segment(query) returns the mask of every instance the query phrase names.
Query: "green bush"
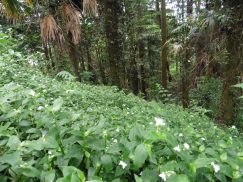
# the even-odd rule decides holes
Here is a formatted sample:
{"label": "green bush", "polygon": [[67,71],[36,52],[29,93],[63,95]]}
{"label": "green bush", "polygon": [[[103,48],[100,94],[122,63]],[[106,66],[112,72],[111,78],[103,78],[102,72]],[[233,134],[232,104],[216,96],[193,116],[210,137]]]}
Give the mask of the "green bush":
{"label": "green bush", "polygon": [[0,62],[0,182],[8,181],[29,182],[39,181],[48,182],[54,181],[61,182],[92,181],[135,182],[154,182],[158,181],[183,182],[193,181],[197,182],[214,181],[242,181],[243,167],[243,147],[242,136],[234,126],[224,131],[217,127],[206,117],[187,112],[181,108],[173,105],[160,105],[155,102],[147,102],[132,95],[126,95],[115,87],[93,86],[68,81],[62,82],[44,76],[39,72],[18,61],[6,55]]}

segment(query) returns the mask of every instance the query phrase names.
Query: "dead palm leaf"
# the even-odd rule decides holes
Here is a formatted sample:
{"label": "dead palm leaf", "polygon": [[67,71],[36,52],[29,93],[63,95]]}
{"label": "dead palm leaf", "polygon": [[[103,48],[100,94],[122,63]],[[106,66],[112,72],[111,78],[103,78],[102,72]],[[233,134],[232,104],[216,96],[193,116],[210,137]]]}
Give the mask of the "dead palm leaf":
{"label": "dead palm leaf", "polygon": [[53,41],[55,41],[60,49],[61,48],[63,47],[64,38],[61,30],[58,26],[55,20],[52,15],[47,15],[49,16],[45,16],[40,24],[41,36],[44,43],[46,45]]}
{"label": "dead palm leaf", "polygon": [[79,11],[76,10],[72,5],[68,4],[64,4],[62,7],[63,9],[62,13],[63,11],[64,18],[66,25],[66,29],[67,33],[71,33],[72,37],[72,41],[76,46],[79,42],[81,37],[81,28],[80,15]]}
{"label": "dead palm leaf", "polygon": [[83,0],[83,14],[86,15],[96,16],[98,15],[97,2],[96,0]]}
{"label": "dead palm leaf", "polygon": [[20,4],[18,1],[19,0],[2,0],[2,4],[1,11],[5,14],[8,19],[19,19],[21,17],[20,14],[21,11]]}

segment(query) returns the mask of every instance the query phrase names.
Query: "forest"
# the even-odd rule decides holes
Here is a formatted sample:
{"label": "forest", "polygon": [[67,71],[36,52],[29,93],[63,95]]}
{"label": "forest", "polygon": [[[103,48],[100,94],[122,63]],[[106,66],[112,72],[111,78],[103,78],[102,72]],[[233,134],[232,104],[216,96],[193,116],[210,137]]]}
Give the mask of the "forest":
{"label": "forest", "polygon": [[243,182],[243,0],[0,0],[0,182],[139,182]]}

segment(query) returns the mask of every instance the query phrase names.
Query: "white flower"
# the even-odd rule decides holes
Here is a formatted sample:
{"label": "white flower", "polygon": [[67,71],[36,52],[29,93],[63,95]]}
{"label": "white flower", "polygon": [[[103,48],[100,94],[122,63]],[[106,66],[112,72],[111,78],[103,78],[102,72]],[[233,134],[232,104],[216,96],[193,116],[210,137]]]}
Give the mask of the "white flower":
{"label": "white flower", "polygon": [[164,119],[155,117],[154,120],[155,118],[156,124],[154,125],[159,126],[165,126],[165,120]]}
{"label": "white flower", "polygon": [[163,179],[163,181],[166,181],[166,175],[163,171],[163,173],[159,174],[159,177]]}
{"label": "white flower", "polygon": [[103,136],[107,136],[107,131],[105,129],[103,132]]}
{"label": "white flower", "polygon": [[230,128],[235,129],[236,129],[236,126],[234,125]]}
{"label": "white flower", "polygon": [[220,172],[220,166],[216,164],[213,162],[211,162],[211,164],[214,169],[214,170],[216,174],[219,170]]}
{"label": "white flower", "polygon": [[174,174],[176,173],[173,171],[167,171],[165,172],[161,172],[163,173],[159,174],[159,178],[160,176],[163,180],[164,181],[168,180],[167,179],[167,177],[169,177]]}
{"label": "white flower", "polygon": [[117,139],[113,139],[113,142],[116,143],[118,142]]}
{"label": "white flower", "polygon": [[44,108],[41,106],[40,106],[36,109],[39,111],[40,111]]}
{"label": "white flower", "polygon": [[175,147],[174,146],[173,150],[179,152],[180,152],[180,146],[179,145]]}
{"label": "white flower", "polygon": [[117,127],[116,132],[120,132],[120,129],[118,128]]}
{"label": "white flower", "polygon": [[153,122],[148,123],[151,125],[153,125]]}
{"label": "white flower", "polygon": [[30,90],[29,95],[34,96],[37,94],[32,90]]}
{"label": "white flower", "polygon": [[180,132],[179,137],[182,137],[184,135],[181,133]]}
{"label": "white flower", "polygon": [[120,161],[119,164],[124,170],[127,165],[124,161]]}
{"label": "white flower", "polygon": [[166,171],[165,173],[167,177],[171,176],[172,175],[176,173],[173,171]]}
{"label": "white flower", "polygon": [[24,168],[28,166],[29,165],[25,162],[26,163],[20,164],[21,169],[22,168]]}
{"label": "white flower", "polygon": [[183,145],[186,150],[189,150],[190,146],[186,143],[183,144]]}

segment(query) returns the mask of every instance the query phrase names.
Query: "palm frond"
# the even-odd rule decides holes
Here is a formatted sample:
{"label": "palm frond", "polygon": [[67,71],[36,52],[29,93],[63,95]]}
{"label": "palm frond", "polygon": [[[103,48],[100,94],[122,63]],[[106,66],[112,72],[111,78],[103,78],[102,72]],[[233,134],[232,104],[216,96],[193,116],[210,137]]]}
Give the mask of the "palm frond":
{"label": "palm frond", "polygon": [[94,16],[94,17],[98,15],[97,2],[96,0],[83,0],[83,14],[85,15],[89,15]]}
{"label": "palm frond", "polygon": [[68,4],[64,4],[62,7],[63,9],[63,13],[66,25],[66,30],[68,34],[70,32],[72,36],[72,41],[74,44],[78,44],[80,40],[81,36],[81,28],[80,15],[79,11],[76,10],[72,5]]}
{"label": "palm frond", "polygon": [[55,41],[60,49],[61,48],[63,47],[64,38],[61,30],[57,24],[53,16],[52,15],[48,15],[46,16],[45,16],[40,24],[41,36],[43,41],[46,45],[53,41]]}
{"label": "palm frond", "polygon": [[2,3],[3,7],[1,7],[1,11],[5,14],[7,18],[12,19],[18,19],[20,18],[21,10],[20,2],[17,0],[2,0]]}

